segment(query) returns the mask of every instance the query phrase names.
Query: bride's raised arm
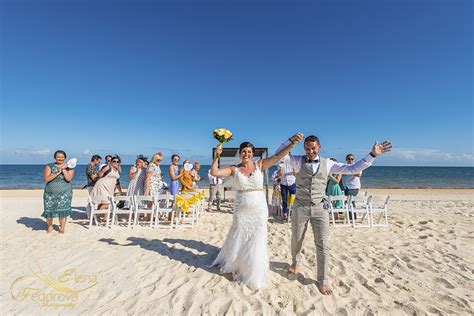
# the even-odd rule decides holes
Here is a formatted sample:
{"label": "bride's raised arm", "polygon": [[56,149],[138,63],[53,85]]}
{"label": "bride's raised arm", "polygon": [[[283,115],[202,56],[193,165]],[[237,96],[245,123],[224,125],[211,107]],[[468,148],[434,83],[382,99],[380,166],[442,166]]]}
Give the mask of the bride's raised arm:
{"label": "bride's raised arm", "polygon": [[272,166],[277,163],[277,162],[288,154],[293,148],[293,147],[304,139],[304,135],[301,133],[296,133],[296,134],[288,139],[291,141],[290,145],[286,147],[282,150],[276,154],[272,156],[265,159],[261,160],[261,169],[262,171]]}
{"label": "bride's raised arm", "polygon": [[218,162],[219,158],[218,158],[222,152],[222,145],[219,144],[216,149],[215,155],[213,161],[211,165],[211,174],[212,176],[221,178],[228,177],[232,175],[233,171],[232,167],[228,167],[220,168],[218,166]]}

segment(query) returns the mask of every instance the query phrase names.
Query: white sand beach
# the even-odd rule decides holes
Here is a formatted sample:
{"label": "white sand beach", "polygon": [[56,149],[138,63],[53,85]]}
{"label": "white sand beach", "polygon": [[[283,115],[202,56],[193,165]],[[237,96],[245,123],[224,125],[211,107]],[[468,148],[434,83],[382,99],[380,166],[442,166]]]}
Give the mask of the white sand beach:
{"label": "white sand beach", "polygon": [[[0,299],[1,313],[5,315],[87,314],[206,315],[271,315],[275,314],[290,315],[322,314],[357,315],[473,314],[474,298],[474,190],[437,190],[433,189],[369,190],[369,194],[381,198],[390,193],[392,199],[389,205],[389,228],[331,228],[330,280],[335,294],[326,298],[320,294],[315,284],[315,252],[311,228],[308,229],[304,246],[302,271],[298,276],[288,278],[286,270],[290,261],[290,226],[270,217],[268,228],[268,243],[271,266],[271,279],[266,288],[256,291],[235,283],[230,275],[220,275],[217,268],[207,269],[223,243],[232,220],[230,209],[203,213],[199,223],[192,229],[159,230],[146,228],[130,229],[88,229],[85,225],[86,190],[75,190],[72,206],[75,211],[66,228],[66,234],[62,235],[56,230],[50,234],[45,234],[46,224],[40,216],[43,209],[42,190],[0,190],[2,219],[0,240],[1,248],[1,276]],[[49,282],[40,279],[49,274]],[[41,268],[44,274],[35,275]]]}

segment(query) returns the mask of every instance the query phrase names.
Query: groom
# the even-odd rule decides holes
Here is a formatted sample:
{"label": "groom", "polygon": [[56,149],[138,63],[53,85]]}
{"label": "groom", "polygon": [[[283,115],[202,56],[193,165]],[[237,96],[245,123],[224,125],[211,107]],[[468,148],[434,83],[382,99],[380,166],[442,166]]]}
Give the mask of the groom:
{"label": "groom", "polygon": [[[391,143],[385,140],[382,144],[375,143],[370,153],[364,158],[353,164],[342,164],[319,156],[320,142],[318,137],[311,135],[304,140],[304,148],[306,155],[302,156],[293,156],[289,154],[289,163],[296,173],[296,193],[291,222],[292,236],[291,243],[292,263],[288,273],[299,273],[300,253],[308,223],[311,223],[316,249],[318,290],[325,295],[332,295],[332,290],[328,284],[328,269],[329,249],[328,245],[329,231],[329,215],[323,204],[327,182],[329,174],[355,174],[371,166],[376,157],[391,150]],[[291,143],[296,144],[305,138],[303,134],[297,133],[277,149],[276,154]]]}

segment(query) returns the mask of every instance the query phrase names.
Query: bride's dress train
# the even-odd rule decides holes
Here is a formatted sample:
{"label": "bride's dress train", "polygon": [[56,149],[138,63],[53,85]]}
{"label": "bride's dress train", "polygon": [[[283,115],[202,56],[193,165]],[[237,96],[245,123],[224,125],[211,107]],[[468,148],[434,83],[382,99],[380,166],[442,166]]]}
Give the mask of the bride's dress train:
{"label": "bride's dress train", "polygon": [[258,166],[252,175],[248,177],[243,174],[236,168],[234,175],[234,188],[236,191],[233,213],[233,222],[223,246],[212,266],[219,266],[221,273],[232,273],[235,281],[243,283],[254,289],[260,288],[264,286],[269,278],[269,262],[267,250],[267,226],[268,214],[267,203],[263,189],[263,175]]}

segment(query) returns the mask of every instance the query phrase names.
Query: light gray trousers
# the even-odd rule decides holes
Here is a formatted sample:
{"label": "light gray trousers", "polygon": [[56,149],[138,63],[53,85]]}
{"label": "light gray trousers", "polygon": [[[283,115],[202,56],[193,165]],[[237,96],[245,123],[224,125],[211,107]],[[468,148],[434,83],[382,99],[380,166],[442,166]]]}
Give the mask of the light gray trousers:
{"label": "light gray trousers", "polygon": [[314,241],[316,248],[317,274],[317,279],[320,284],[326,284],[328,280],[329,240],[329,215],[321,203],[304,205],[295,203],[291,217],[291,226],[292,232],[291,249],[293,264],[298,264],[301,260],[301,251],[306,231],[309,223],[311,223],[314,236]]}

